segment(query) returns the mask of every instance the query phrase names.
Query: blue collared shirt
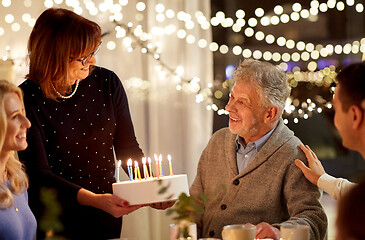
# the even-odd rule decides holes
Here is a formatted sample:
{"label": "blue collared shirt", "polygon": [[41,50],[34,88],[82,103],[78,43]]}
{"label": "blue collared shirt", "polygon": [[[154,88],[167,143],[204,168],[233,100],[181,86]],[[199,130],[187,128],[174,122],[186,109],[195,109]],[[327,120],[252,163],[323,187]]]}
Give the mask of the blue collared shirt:
{"label": "blue collared shirt", "polygon": [[259,139],[253,142],[251,142],[246,145],[245,146],[244,139],[242,138],[237,135],[236,140],[236,160],[238,169],[238,173],[240,173],[246,168],[249,163],[253,158],[261,149],[270,137],[275,129],[277,125],[265,135]]}

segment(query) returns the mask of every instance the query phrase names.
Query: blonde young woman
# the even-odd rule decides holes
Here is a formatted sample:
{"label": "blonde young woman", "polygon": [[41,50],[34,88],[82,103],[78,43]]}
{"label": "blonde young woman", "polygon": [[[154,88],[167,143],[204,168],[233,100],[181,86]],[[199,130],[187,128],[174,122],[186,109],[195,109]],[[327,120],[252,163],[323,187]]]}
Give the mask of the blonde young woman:
{"label": "blonde young woman", "polygon": [[24,171],[22,163],[18,160],[16,151],[20,151],[27,148],[26,134],[27,130],[31,125],[25,114],[22,92],[19,88],[5,80],[0,80],[0,239],[25,240],[36,238],[36,220],[28,205],[28,194],[27,196],[28,180],[27,176]]}

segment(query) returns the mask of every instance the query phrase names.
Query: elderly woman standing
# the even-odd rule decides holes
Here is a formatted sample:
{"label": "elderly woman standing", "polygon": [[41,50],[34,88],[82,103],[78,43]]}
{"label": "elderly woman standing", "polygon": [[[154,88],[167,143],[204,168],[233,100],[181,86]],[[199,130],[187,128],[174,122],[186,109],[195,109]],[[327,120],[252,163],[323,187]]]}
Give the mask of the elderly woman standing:
{"label": "elderly woman standing", "polygon": [[23,97],[20,88],[4,80],[0,80],[0,239],[27,240],[35,239],[36,235],[36,220],[28,205],[28,197],[27,193],[28,183],[28,179],[21,163],[17,158],[17,151],[23,150],[27,147],[26,134],[27,130],[31,125],[29,121],[26,117],[23,102]]}
{"label": "elderly woman standing", "polygon": [[29,70],[26,81],[20,86],[24,92],[24,99],[27,115],[33,125],[28,134],[29,147],[18,155],[25,163],[30,180],[29,196],[31,208],[37,219],[42,215],[42,207],[39,203],[39,189],[43,186],[55,188],[58,193],[58,199],[63,209],[61,219],[65,231],[60,234],[71,239],[102,239],[119,238],[121,230],[122,216],[135,210],[142,206],[129,206],[128,202],[111,194],[115,168],[114,153],[118,159],[125,160],[129,158],[140,160],[143,155],[135,136],[126,94],[120,80],[115,73],[104,68],[94,66],[96,62],[95,57],[101,45],[101,30],[98,24],[65,9],[50,8],[44,11],[37,20],[28,40]]}

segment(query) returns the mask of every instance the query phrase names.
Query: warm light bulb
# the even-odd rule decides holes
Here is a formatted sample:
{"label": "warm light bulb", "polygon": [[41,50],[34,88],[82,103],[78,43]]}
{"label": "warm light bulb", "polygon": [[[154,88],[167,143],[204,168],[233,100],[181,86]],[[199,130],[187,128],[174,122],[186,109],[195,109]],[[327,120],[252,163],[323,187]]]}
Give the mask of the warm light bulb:
{"label": "warm light bulb", "polygon": [[245,12],[241,9],[240,9],[236,11],[236,17],[242,19],[245,17]]}
{"label": "warm light bulb", "polygon": [[265,17],[262,17],[260,21],[261,25],[266,26],[268,26],[270,23],[270,19],[268,17],[264,16]]}
{"label": "warm light bulb", "polygon": [[11,14],[7,14],[5,17],[5,21],[8,23],[12,23],[14,20],[14,16]]}
{"label": "warm light bulb", "polygon": [[218,50],[219,46],[216,42],[213,42],[209,44],[209,49],[214,52]]}
{"label": "warm light bulb", "polygon": [[283,7],[280,5],[278,5],[274,7],[274,13],[278,15],[282,14],[283,12]]}
{"label": "warm light bulb", "polygon": [[219,47],[219,51],[223,54],[226,54],[227,53],[229,49],[228,46],[224,45],[222,45]]}
{"label": "warm light bulb", "polygon": [[257,8],[255,11],[255,15],[258,17],[262,17],[264,14],[264,10],[261,8]]}
{"label": "warm light bulb", "polygon": [[280,17],[281,22],[284,23],[288,23],[290,19],[289,15],[285,14],[282,14]]}
{"label": "warm light bulb", "polygon": [[136,9],[139,11],[144,11],[146,7],[145,3],[143,2],[138,2],[136,5]]}
{"label": "warm light bulb", "polygon": [[301,4],[299,3],[294,3],[292,6],[292,10],[296,12],[299,12],[302,8]]}
{"label": "warm light bulb", "polygon": [[242,51],[242,48],[239,46],[234,46],[232,50],[233,54],[236,55],[240,55]]}
{"label": "warm light bulb", "polygon": [[250,58],[252,54],[251,50],[249,49],[244,49],[242,53],[242,56],[245,58]]}

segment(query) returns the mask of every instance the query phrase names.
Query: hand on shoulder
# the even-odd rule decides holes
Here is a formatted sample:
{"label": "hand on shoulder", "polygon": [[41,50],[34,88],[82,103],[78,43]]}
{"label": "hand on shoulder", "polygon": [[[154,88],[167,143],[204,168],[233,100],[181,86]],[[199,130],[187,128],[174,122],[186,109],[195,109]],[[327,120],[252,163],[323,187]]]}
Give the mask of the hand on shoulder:
{"label": "hand on shoulder", "polygon": [[300,147],[301,149],[304,153],[308,161],[308,166],[305,165],[301,160],[297,159],[295,161],[296,166],[300,168],[304,175],[312,184],[317,185],[318,180],[322,175],[326,173],[320,161],[317,157],[315,153],[313,152],[309,146],[301,144]]}

